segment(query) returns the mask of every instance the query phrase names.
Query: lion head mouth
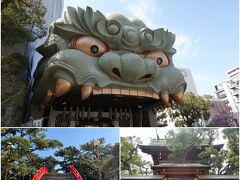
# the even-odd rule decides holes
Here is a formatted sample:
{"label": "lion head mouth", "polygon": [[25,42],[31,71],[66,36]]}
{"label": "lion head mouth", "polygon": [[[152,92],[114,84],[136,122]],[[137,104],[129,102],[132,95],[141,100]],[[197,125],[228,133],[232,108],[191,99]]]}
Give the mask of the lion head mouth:
{"label": "lion head mouth", "polygon": [[[100,87],[80,86],[74,86],[68,81],[64,79],[58,78],[55,82],[55,87],[52,91],[48,90],[45,95],[40,102],[38,108],[41,113],[47,110],[51,107],[58,111],[68,111],[69,115],[71,111],[75,111],[78,115],[74,115],[74,119],[82,119],[78,122],[84,122],[84,124],[79,124],[79,126],[91,125],[96,124],[98,118],[98,123],[102,122],[102,124],[98,124],[95,126],[100,126],[107,123],[109,124],[106,126],[113,126],[109,121],[115,122],[117,118],[121,122],[116,126],[133,126],[133,114],[136,112],[145,108],[150,108],[156,113],[159,109],[163,109],[172,105],[173,100],[178,103],[182,102],[183,95],[183,91],[185,87],[184,83],[178,88],[180,91],[172,94],[164,93],[156,93],[155,91],[151,90],[144,89],[123,87],[119,88]],[[61,124],[64,122],[61,121],[53,126],[66,126]],[[107,116],[100,115],[102,112],[104,115],[104,111]],[[77,113],[81,111],[81,116]],[[59,118],[63,120],[65,118]],[[67,118],[68,120],[71,118]]]}
{"label": "lion head mouth", "polygon": [[[176,93],[171,95],[165,94],[159,94],[151,90],[144,90],[124,88],[106,88],[94,87],[96,88],[88,87],[81,87],[80,90],[76,88],[69,90],[69,86],[62,80],[61,87],[59,86],[52,92],[48,92],[41,102],[40,111],[48,111],[50,107],[55,112],[63,112],[58,115],[55,115],[56,119],[55,124],[49,124],[49,126],[55,126],[59,127],[70,126],[70,121],[73,120],[77,126],[131,126],[149,126],[149,124],[142,121],[147,116],[143,114],[143,109],[151,109],[155,115],[158,110],[172,106],[173,100],[180,102],[182,100],[183,92]],[[139,118],[143,119],[136,122],[136,115],[140,112]],[[60,94],[65,91],[64,95]]]}

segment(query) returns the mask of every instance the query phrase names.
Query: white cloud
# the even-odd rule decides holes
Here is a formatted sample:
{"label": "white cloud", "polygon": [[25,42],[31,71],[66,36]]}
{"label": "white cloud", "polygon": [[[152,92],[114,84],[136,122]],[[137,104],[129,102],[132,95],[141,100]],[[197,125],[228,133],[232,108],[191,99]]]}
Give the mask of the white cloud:
{"label": "white cloud", "polygon": [[[126,4],[126,10],[134,17],[140,19],[149,27],[153,29],[159,28],[159,21],[158,23],[154,20],[158,20],[159,16],[163,15],[164,10],[162,6],[161,8],[156,2],[157,1],[149,0],[130,0],[132,1],[126,0],[121,0],[122,2]],[[177,53],[175,57],[183,59],[190,59],[194,57],[198,52],[198,48],[197,46],[199,42],[199,38],[197,34],[198,33],[184,33],[180,32],[182,33],[176,33],[176,41],[174,46],[177,50]],[[162,28],[168,29],[167,27],[169,26],[165,25],[161,25]]]}
{"label": "white cloud", "polygon": [[194,74],[194,77],[195,81],[206,83],[211,84],[209,85],[213,85],[217,82],[215,81],[209,77],[209,75],[198,74]]}
{"label": "white cloud", "polygon": [[159,16],[163,13],[163,8],[159,7],[159,6],[155,1],[151,0],[133,0],[129,1],[125,0],[122,0],[123,3],[125,3],[126,10],[135,18],[137,18],[141,20],[149,27],[153,29],[158,27],[154,21],[156,15]]}
{"label": "white cloud", "polygon": [[174,45],[174,46],[177,50],[176,56],[175,57],[183,59],[190,59],[196,55],[198,51],[198,47],[197,46],[199,42],[199,38],[195,35],[191,35],[186,33],[181,33],[176,35],[176,41]]}

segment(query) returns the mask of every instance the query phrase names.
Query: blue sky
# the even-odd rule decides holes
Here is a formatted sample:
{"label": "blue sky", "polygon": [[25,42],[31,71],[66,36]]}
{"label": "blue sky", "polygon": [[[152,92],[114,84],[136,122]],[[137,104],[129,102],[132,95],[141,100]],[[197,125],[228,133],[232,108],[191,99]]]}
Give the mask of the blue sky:
{"label": "blue sky", "polygon": [[177,50],[177,54],[173,58],[176,67],[189,68],[191,71],[199,94],[201,95],[214,92],[214,85],[226,79],[228,71],[239,65],[238,46],[239,37],[238,34],[238,7],[239,9],[238,0],[203,0],[199,1],[187,0],[113,0],[64,0],[64,10],[68,6],[78,7],[79,6],[83,8],[89,6],[96,10],[100,10],[103,14],[113,12],[125,15],[127,17],[135,17],[144,21],[146,25],[153,29],[162,27],[176,34],[176,41],[174,46]]}
{"label": "blue sky", "polygon": [[[114,144],[119,142],[119,129],[117,128],[48,128],[46,135],[46,138],[51,139],[56,139],[63,143],[64,147],[71,146],[79,147],[79,145],[83,144],[90,141],[90,140],[97,139],[101,137],[105,137],[106,144]],[[57,149],[53,150],[43,151],[38,152],[39,155],[44,156],[48,156],[53,155],[56,150]]]}

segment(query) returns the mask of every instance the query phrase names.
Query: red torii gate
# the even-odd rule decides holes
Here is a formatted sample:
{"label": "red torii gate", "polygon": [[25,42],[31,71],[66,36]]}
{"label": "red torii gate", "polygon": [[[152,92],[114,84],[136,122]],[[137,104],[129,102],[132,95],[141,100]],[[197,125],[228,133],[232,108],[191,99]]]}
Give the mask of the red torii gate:
{"label": "red torii gate", "polygon": [[[48,171],[46,167],[44,166],[45,167],[41,167],[34,176],[32,180],[41,180],[41,179],[44,174],[48,174]],[[72,164],[69,169],[70,170],[70,174],[71,173],[75,176],[76,180],[83,180],[80,174],[77,170]]]}
{"label": "red torii gate", "polygon": [[40,180],[43,175],[48,173],[48,171],[45,166],[41,168],[40,168],[34,176],[32,180]]}
{"label": "red torii gate", "polygon": [[69,168],[71,173],[75,175],[74,176],[76,177],[76,180],[83,180],[80,174],[77,170],[72,164],[70,167],[71,168]]}

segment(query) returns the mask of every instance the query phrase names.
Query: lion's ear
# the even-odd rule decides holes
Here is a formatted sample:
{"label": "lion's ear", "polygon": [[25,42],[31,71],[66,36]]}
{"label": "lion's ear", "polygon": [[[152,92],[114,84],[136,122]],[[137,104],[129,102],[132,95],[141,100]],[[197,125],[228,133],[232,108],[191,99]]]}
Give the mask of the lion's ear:
{"label": "lion's ear", "polygon": [[42,55],[42,56],[46,57],[50,57],[52,56],[59,51],[59,50],[56,44],[52,44],[47,46],[43,45],[42,45],[37,48],[36,47],[36,51]]}

